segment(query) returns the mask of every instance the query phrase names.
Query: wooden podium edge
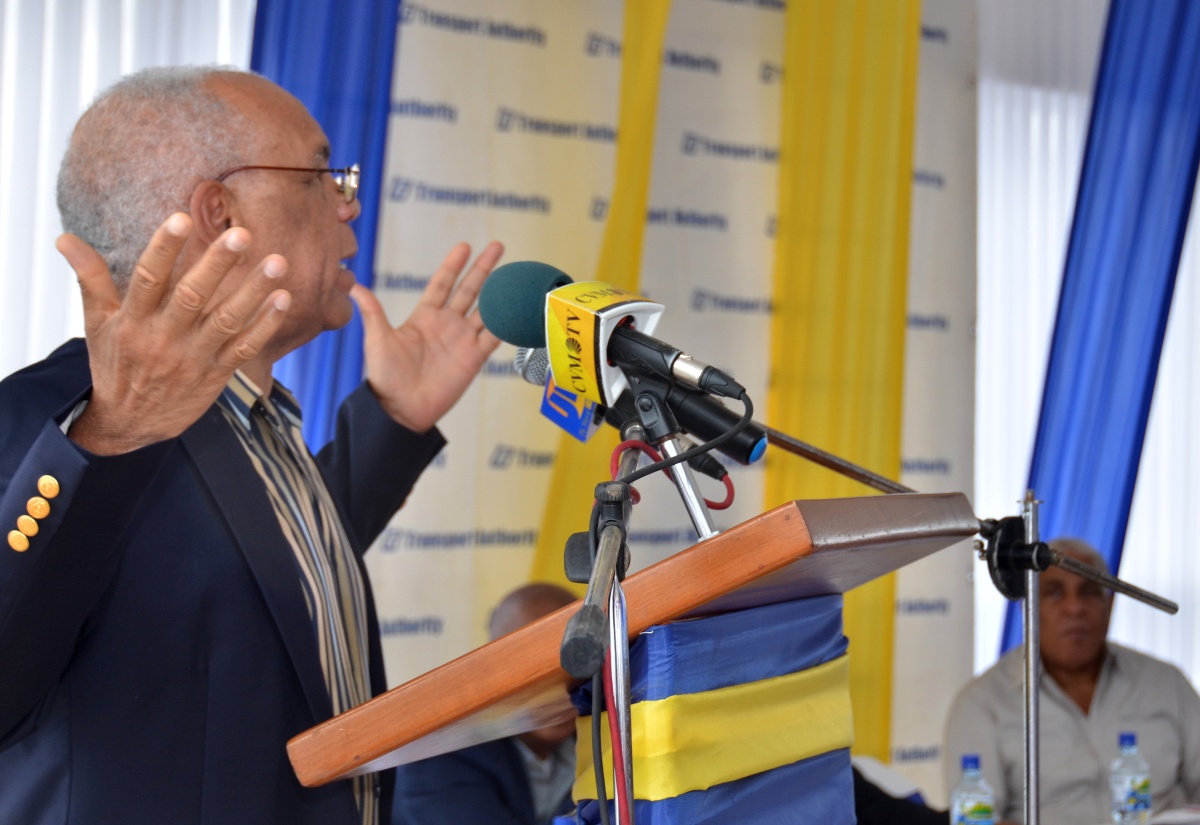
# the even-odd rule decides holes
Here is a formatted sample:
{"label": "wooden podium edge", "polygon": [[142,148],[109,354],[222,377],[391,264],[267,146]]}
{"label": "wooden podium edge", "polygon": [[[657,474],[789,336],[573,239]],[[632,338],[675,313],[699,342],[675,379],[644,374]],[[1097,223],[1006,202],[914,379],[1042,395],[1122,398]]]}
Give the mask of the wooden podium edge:
{"label": "wooden podium edge", "polygon": [[[559,666],[558,649],[568,620],[580,606],[578,601],[291,738],[286,748],[300,783],[312,787],[559,721],[572,711],[566,692],[575,681]],[[826,592],[841,592],[976,532],[978,524],[962,494],[889,495],[884,497],[785,503],[630,576],[624,583],[631,638],[651,626],[703,610],[703,606],[822,550],[841,551],[860,545],[876,551],[858,565],[835,562],[836,573],[817,585]],[[894,510],[913,510],[912,504],[931,507],[931,528],[914,531],[880,529]],[[876,502],[869,529],[847,529],[858,502]],[[893,561],[882,558],[888,542],[912,542],[915,534],[925,544]],[[451,729],[446,748],[420,753],[417,743]],[[535,706],[515,731],[512,722],[528,706]],[[810,532],[808,520],[820,525],[816,542]],[[941,542],[929,550],[931,539]]]}

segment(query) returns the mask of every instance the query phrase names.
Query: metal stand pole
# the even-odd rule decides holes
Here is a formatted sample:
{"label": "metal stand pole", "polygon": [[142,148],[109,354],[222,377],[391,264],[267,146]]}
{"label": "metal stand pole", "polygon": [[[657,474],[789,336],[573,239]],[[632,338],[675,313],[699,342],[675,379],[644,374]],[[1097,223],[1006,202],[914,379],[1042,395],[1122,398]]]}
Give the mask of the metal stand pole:
{"label": "metal stand pole", "polygon": [[764,427],[769,443],[847,477],[887,494],[916,492],[915,490],[837,456],[770,427]]}
{"label": "metal stand pole", "polygon": [[609,714],[616,713],[618,736],[618,741],[611,743],[615,753],[619,747],[622,757],[623,775],[614,775],[613,783],[618,825],[634,825],[634,794],[632,754],[631,707],[631,692],[629,662],[628,628],[625,598],[619,581],[612,588],[609,607],[610,625],[610,675],[615,707],[609,707]]}
{"label": "metal stand pole", "polygon": [[1001,594],[1011,601],[1022,600],[1024,643],[1024,817],[1027,825],[1038,825],[1040,801],[1039,785],[1040,739],[1039,723],[1040,677],[1039,574],[1054,564],[1104,587],[1115,590],[1171,614],[1178,612],[1178,604],[1129,584],[1054,550],[1039,539],[1038,504],[1034,491],[1029,489],[1022,503],[1022,516],[981,521],[981,533],[987,541],[975,543],[982,558],[986,560],[992,581]]}
{"label": "metal stand pole", "polygon": [[[1027,825],[1039,825],[1039,695],[1040,673],[1039,614],[1039,571],[1030,568],[1025,575],[1025,595],[1023,603],[1025,668],[1024,681],[1025,702],[1024,719],[1025,776],[1024,781],[1024,820]],[[1038,544],[1037,501],[1033,490],[1028,490],[1021,506],[1026,545]]]}
{"label": "metal stand pole", "polygon": [[[589,678],[603,668],[607,651],[612,700],[607,710],[618,731],[612,748],[624,758],[622,775],[614,774],[613,783],[618,825],[633,825],[633,791],[628,629],[626,605],[620,582],[628,562],[625,541],[630,510],[630,487],[622,481],[597,485],[595,495],[598,509],[588,533],[578,534],[568,541],[565,560],[569,578],[574,581],[587,581],[587,590],[581,608],[568,622],[560,651],[560,661],[565,670],[576,678]],[[641,454],[638,450],[626,450],[619,462],[621,476],[633,471]],[[623,433],[627,440],[641,440],[641,425],[633,423]],[[602,773],[603,765],[596,765],[596,770]]]}
{"label": "metal stand pole", "polygon": [[[711,514],[697,486],[695,476],[685,461],[668,468],[695,529],[701,541],[718,534],[711,519]],[[683,452],[674,438],[669,438],[660,445],[664,455],[672,458]]]}

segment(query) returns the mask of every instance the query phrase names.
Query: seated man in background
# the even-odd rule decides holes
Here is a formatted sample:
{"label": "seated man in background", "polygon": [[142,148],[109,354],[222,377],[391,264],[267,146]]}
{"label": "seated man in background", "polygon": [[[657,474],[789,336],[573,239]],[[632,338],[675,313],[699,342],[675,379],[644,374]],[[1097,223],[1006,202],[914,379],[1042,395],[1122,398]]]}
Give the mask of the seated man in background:
{"label": "seated man in background", "polygon": [[[573,809],[570,792],[575,776],[575,720],[486,743],[399,767],[393,825],[442,825],[446,823],[481,822],[490,825],[542,825]],[[489,636],[493,641],[575,601],[576,597],[564,588],[549,584],[529,584],[512,591],[495,608],[489,622]]]}
{"label": "seated man in background", "polygon": [[[1110,820],[1109,768],[1118,751],[1118,735],[1125,731],[1135,732],[1140,752],[1150,765],[1154,813],[1200,800],[1200,699],[1186,677],[1174,666],[1106,641],[1112,605],[1112,592],[1056,566],[1040,574],[1039,605],[1042,672],[1040,679],[1040,810],[1042,821],[1059,825],[1093,825]],[[966,753],[980,754],[982,772],[995,792],[997,818],[1018,822],[1023,818],[1024,737],[1023,730],[1023,648],[1015,648],[957,694],[947,719],[944,749],[948,788],[956,782],[959,756]],[[1105,561],[1094,548],[1078,539],[1061,539],[1049,543],[1056,551],[1107,572]]]}

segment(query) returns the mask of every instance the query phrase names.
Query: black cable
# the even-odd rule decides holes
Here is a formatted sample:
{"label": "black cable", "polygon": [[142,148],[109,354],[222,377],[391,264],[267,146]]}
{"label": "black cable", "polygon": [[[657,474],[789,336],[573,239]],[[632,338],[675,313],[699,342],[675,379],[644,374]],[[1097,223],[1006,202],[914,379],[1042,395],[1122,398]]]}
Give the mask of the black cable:
{"label": "black cable", "polygon": [[748,394],[744,392],[738,398],[743,404],[745,409],[742,417],[734,427],[713,439],[698,446],[687,450],[671,458],[645,466],[634,472],[617,480],[629,484],[654,473],[702,454],[718,448],[732,439],[749,425],[753,417],[753,404]]}
{"label": "black cable", "polygon": [[601,698],[603,691],[603,683],[602,674],[598,672],[592,678],[592,716],[591,720],[592,734],[592,751],[597,798],[602,825],[610,825],[604,774],[604,768],[601,738],[602,734],[601,717]]}

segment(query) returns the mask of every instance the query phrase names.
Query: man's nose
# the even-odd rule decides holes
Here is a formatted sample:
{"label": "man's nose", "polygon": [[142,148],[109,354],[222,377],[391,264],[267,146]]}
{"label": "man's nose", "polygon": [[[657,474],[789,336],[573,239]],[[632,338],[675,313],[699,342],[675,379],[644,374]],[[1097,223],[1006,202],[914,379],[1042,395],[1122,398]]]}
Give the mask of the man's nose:
{"label": "man's nose", "polygon": [[1076,613],[1083,612],[1085,608],[1085,602],[1082,596],[1077,593],[1069,592],[1064,596],[1063,603],[1063,607],[1066,612],[1071,613]]}
{"label": "man's nose", "polygon": [[358,218],[361,213],[361,205],[360,200],[356,197],[353,201],[346,203],[343,199],[338,205],[338,218],[340,222],[348,223],[353,221]]}

